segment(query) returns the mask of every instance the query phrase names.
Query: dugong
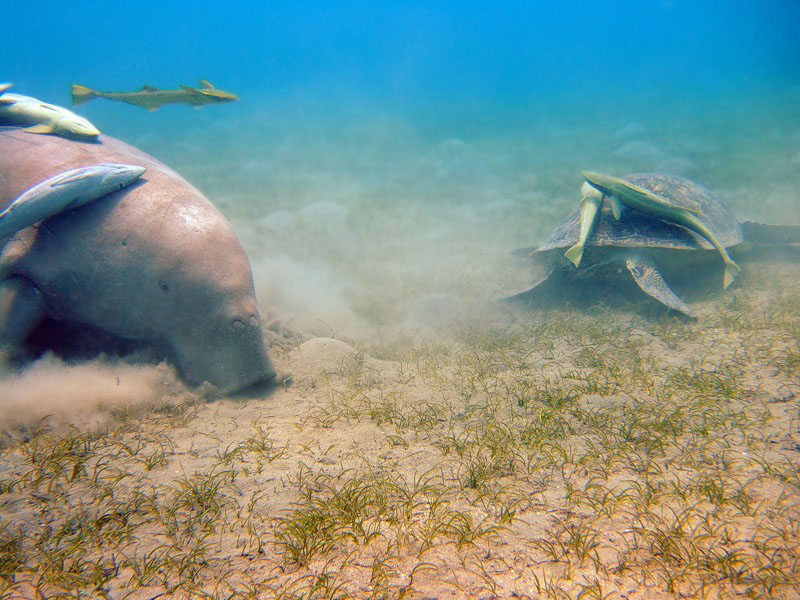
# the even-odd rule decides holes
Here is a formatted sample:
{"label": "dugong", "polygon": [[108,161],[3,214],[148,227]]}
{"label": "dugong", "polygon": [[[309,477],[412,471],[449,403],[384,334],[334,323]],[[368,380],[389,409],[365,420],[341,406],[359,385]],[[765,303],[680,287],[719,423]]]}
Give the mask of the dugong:
{"label": "dugong", "polygon": [[45,179],[70,169],[102,163],[122,163],[146,167],[146,174],[136,183],[74,210],[66,211],[16,233],[0,250],[0,345],[21,346],[37,328],[61,325],[98,332],[98,337],[143,343],[166,355],[189,385],[198,385],[208,380],[226,394],[275,379],[275,371],[268,356],[261,328],[249,260],[227,220],[200,192],[171,169],[137,149],[111,137],[100,136],[97,143],[81,143],[53,136],[33,136],[16,127],[0,127],[0,210],[4,210],[20,194]]}

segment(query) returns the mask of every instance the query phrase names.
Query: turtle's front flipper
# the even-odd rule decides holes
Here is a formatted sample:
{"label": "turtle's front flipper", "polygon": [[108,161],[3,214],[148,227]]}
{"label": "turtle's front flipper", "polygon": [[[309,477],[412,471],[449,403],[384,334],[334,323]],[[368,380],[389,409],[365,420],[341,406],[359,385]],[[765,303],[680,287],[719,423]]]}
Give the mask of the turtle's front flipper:
{"label": "turtle's front flipper", "polygon": [[0,362],[15,352],[45,315],[46,311],[46,304],[36,286],[24,277],[15,276],[0,282]]}
{"label": "turtle's front flipper", "polygon": [[677,296],[664,280],[653,261],[645,256],[637,255],[627,258],[626,263],[627,268],[642,291],[664,305],[685,315],[694,318],[694,312],[684,301]]}

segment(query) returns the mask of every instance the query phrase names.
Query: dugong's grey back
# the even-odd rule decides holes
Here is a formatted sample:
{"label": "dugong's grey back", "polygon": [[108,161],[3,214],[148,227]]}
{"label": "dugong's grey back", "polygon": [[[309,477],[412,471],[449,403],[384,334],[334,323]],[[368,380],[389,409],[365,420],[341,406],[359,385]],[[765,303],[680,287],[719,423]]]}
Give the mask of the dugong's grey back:
{"label": "dugong's grey back", "polygon": [[32,185],[63,171],[104,162],[136,164],[148,169],[141,182],[80,208],[58,215],[22,232],[3,249],[5,256],[18,254],[13,273],[31,280],[45,298],[51,317],[94,326],[122,338],[144,340],[165,347],[187,381],[194,384],[209,381],[228,392],[274,377],[261,334],[249,261],[227,220],[202,194],[171,169],[146,154],[118,140],[102,135],[96,143],[81,143],[52,136],[30,135],[19,129],[2,127],[0,131],[0,211]]}

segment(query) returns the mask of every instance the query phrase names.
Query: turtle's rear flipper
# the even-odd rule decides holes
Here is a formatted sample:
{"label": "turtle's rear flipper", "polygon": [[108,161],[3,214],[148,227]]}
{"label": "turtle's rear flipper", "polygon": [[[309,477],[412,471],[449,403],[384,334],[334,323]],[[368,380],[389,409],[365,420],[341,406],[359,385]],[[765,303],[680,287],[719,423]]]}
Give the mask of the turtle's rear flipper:
{"label": "turtle's rear flipper", "polygon": [[523,258],[530,258],[530,255],[537,250],[538,246],[531,246],[529,247],[519,248],[512,251],[511,254],[513,256]]}
{"label": "turtle's rear flipper", "polygon": [[515,303],[526,305],[536,305],[549,303],[552,299],[553,292],[557,293],[559,289],[559,284],[554,280],[562,281],[554,272],[553,268],[542,277],[526,290],[517,293],[500,299],[501,301]]}
{"label": "turtle's rear flipper", "polygon": [[765,224],[747,221],[741,222],[743,241],[756,244],[800,244],[800,225],[777,225]]}
{"label": "turtle's rear flipper", "polygon": [[694,313],[690,307],[676,295],[664,280],[654,263],[648,258],[640,256],[634,256],[626,259],[626,266],[639,288],[653,298],[671,309],[678,311],[689,317],[695,318]]}

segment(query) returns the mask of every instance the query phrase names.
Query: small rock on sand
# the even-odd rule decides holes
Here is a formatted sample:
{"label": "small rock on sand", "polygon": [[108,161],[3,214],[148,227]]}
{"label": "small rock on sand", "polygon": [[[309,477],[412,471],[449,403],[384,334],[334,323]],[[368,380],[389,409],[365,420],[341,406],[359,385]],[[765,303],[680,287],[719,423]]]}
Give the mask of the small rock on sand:
{"label": "small rock on sand", "polygon": [[355,348],[344,342],[331,338],[319,337],[306,341],[291,353],[290,360],[293,381],[297,383],[315,378],[353,365],[355,361],[359,361],[365,368],[380,370],[383,362],[363,354]]}

